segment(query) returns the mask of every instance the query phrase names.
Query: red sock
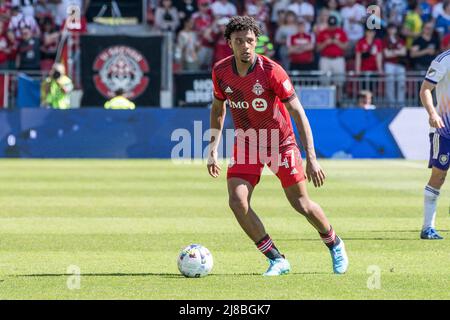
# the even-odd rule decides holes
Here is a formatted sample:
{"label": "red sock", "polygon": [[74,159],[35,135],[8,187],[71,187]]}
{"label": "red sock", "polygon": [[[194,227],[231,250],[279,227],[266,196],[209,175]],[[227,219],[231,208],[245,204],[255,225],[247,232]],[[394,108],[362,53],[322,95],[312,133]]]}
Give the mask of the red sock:
{"label": "red sock", "polygon": [[332,248],[333,247],[337,244],[339,244],[340,240],[335,233],[334,229],[330,226],[330,230],[326,233],[324,234],[319,232],[320,236],[322,240],[328,248]]}
{"label": "red sock", "polygon": [[266,257],[270,259],[283,258],[283,257],[279,251],[274,244],[270,236],[268,234],[262,239],[256,243],[256,245],[259,251],[263,253]]}

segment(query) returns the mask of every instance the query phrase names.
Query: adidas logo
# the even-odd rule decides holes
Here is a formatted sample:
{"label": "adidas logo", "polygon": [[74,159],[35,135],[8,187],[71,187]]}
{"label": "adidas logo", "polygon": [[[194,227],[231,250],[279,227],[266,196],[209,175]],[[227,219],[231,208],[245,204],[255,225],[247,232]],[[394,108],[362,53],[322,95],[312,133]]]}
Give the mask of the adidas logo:
{"label": "adidas logo", "polygon": [[233,93],[232,89],[228,86],[225,91],[225,93],[229,93],[229,94]]}
{"label": "adidas logo", "polygon": [[291,175],[293,175],[298,174],[298,170],[295,168],[293,168],[290,174]]}

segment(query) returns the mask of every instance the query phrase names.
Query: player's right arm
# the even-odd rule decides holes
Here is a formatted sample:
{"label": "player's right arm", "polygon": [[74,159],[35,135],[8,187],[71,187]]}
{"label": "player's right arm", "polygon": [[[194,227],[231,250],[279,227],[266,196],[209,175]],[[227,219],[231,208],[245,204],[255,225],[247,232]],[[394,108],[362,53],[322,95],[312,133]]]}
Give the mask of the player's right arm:
{"label": "player's right arm", "polygon": [[430,67],[427,72],[425,79],[422,84],[420,91],[420,97],[422,104],[425,108],[429,116],[429,123],[431,127],[436,128],[441,128],[445,127],[444,123],[442,119],[437,112],[433,102],[432,92],[437,84],[443,77],[446,73],[445,67],[437,61],[433,61]]}
{"label": "player's right arm", "polygon": [[218,163],[218,149],[223,128],[224,121],[226,113],[226,108],[225,101],[220,100],[214,97],[211,109],[210,118],[210,130],[211,134],[209,147],[207,168],[210,175],[215,178],[219,176],[221,169]]}
{"label": "player's right arm", "polygon": [[212,72],[213,92],[213,101],[211,109],[210,118],[210,130],[211,134],[208,155],[208,162],[207,167],[210,175],[215,178],[219,176],[221,169],[218,163],[218,149],[223,128],[223,125],[226,113],[226,106],[225,104],[226,96],[221,88],[214,67]]}

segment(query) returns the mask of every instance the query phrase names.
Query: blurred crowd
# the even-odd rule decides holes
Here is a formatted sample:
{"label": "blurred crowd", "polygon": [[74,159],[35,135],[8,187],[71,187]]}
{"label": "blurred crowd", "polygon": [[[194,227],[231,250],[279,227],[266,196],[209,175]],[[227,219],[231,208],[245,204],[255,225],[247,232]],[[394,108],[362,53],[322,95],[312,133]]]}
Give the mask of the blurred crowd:
{"label": "blurred crowd", "polygon": [[370,0],[366,1],[346,0],[278,0],[149,0],[148,22],[157,30],[173,33],[176,40],[175,60],[177,68],[183,70],[208,70],[217,61],[232,53],[223,37],[223,31],[231,16],[242,14],[253,16],[259,23],[264,34],[258,41],[257,52],[268,56],[278,61],[288,70],[317,70],[339,74],[349,71],[380,74],[403,73],[407,70],[425,70],[436,55],[450,47],[450,0],[439,1],[433,0]]}
{"label": "blurred crowd", "polygon": [[60,44],[65,30],[72,31],[71,45],[76,47],[78,38],[72,34],[80,34],[87,31],[83,8],[87,7],[90,0],[0,0],[0,69],[37,70],[50,71],[55,61],[58,51],[63,54],[63,48]]}

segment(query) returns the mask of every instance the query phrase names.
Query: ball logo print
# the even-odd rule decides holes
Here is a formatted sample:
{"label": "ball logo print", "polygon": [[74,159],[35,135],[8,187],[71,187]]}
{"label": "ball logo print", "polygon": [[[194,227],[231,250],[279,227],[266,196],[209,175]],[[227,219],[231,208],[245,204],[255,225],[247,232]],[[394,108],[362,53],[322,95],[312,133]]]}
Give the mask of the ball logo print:
{"label": "ball logo print", "polygon": [[180,273],[186,277],[191,278],[196,278],[203,277],[209,274],[213,267],[213,258],[209,250],[205,247],[201,245],[196,244],[192,244],[184,248],[180,253],[178,257],[177,263]]}
{"label": "ball logo print", "polygon": [[262,112],[266,110],[268,106],[267,101],[265,99],[257,98],[252,101],[252,107],[257,111]]}
{"label": "ball logo print", "polygon": [[114,46],[106,49],[101,52],[94,61],[93,70],[98,73],[94,76],[94,83],[98,91],[105,97],[114,97],[116,89],[122,89],[127,93],[127,97],[132,99],[136,98],[144,92],[149,85],[149,78],[145,75],[150,71],[149,64],[143,55],[133,48],[126,46]]}

